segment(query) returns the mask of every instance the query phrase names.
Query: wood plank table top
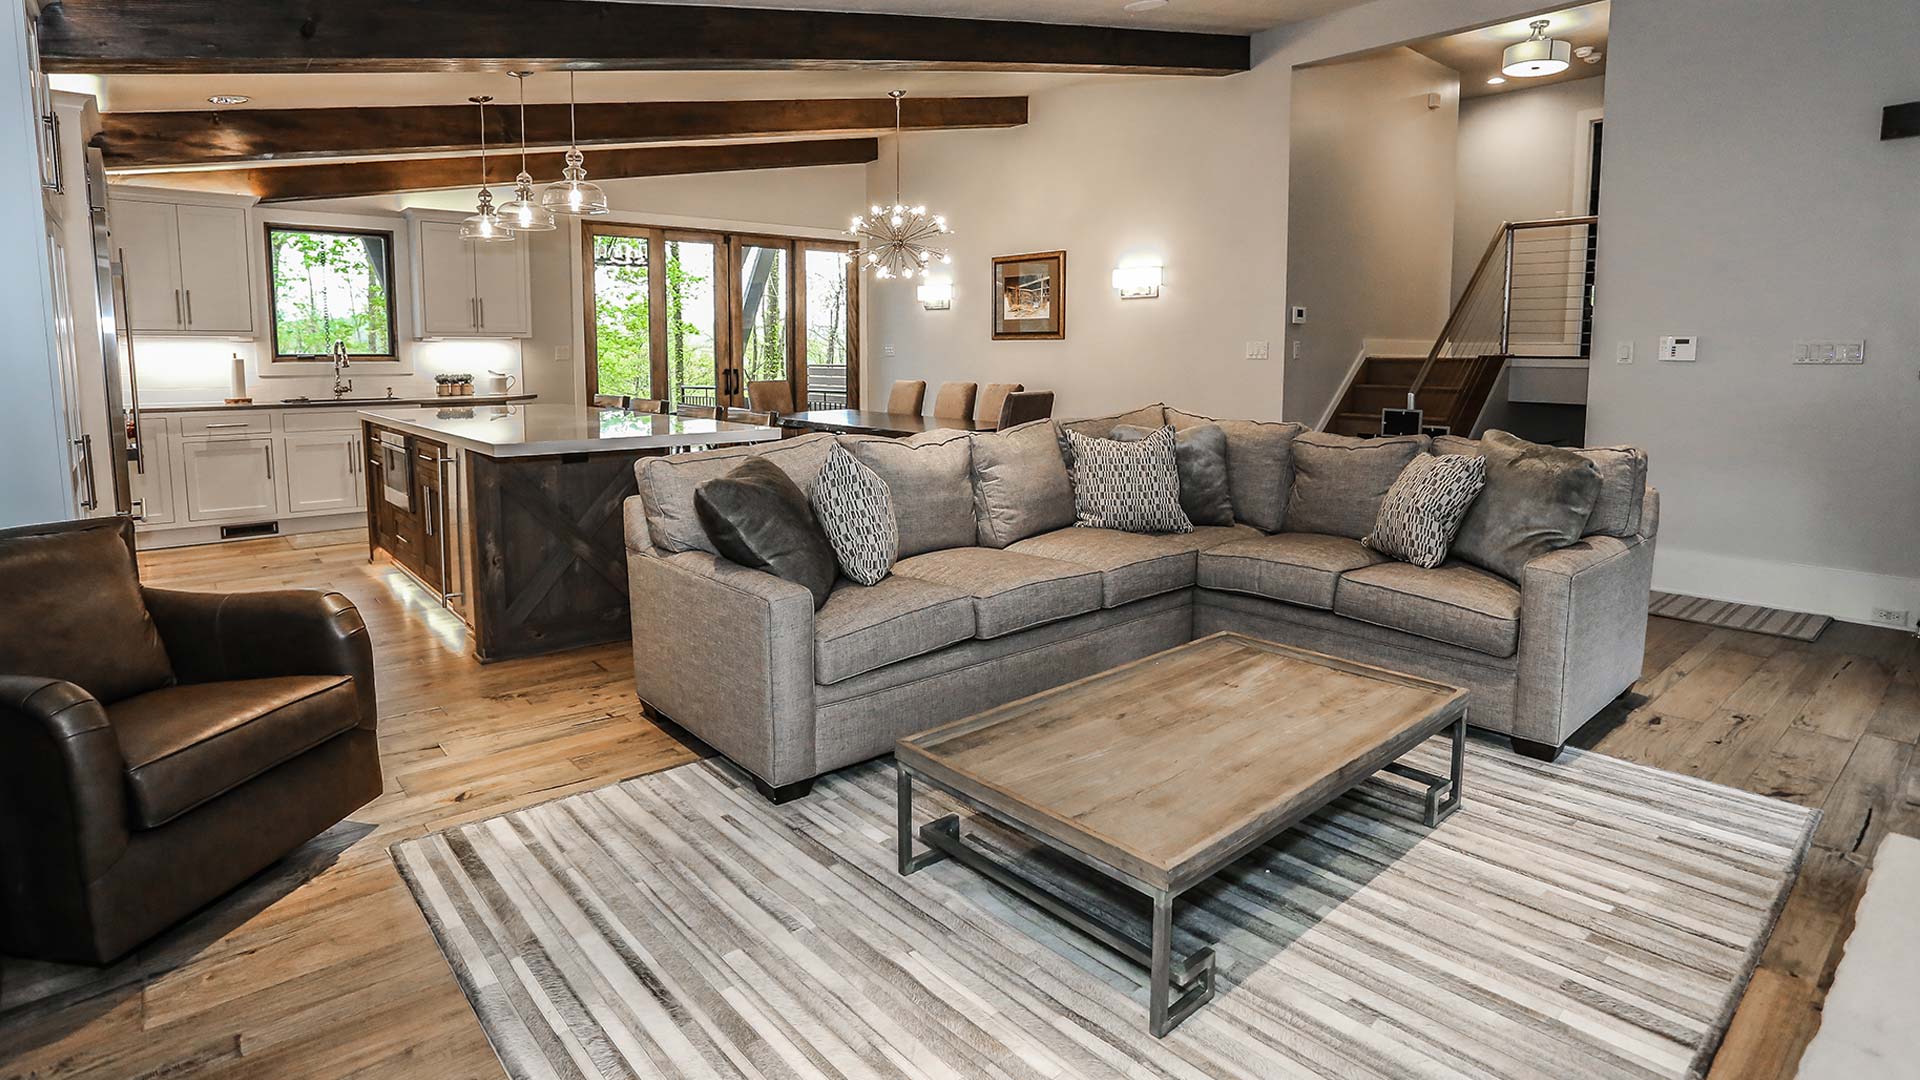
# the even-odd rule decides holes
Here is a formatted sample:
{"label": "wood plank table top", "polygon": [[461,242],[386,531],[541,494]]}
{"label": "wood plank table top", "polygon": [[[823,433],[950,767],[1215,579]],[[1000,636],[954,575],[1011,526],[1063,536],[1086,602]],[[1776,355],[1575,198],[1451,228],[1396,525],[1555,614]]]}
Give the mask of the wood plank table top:
{"label": "wood plank table top", "polygon": [[935,430],[982,432],[996,430],[997,421],[983,421],[970,418],[941,417],[916,414],[849,409],[834,410],[812,410],[783,414],[776,419],[778,426],[842,433],[856,433],[903,437]]}
{"label": "wood plank table top", "polygon": [[1205,877],[1279,829],[1311,812],[1464,715],[1467,691],[1419,678],[1232,633],[1221,633],[900,741],[896,756],[903,766],[1042,836],[1156,888],[1180,889]]}

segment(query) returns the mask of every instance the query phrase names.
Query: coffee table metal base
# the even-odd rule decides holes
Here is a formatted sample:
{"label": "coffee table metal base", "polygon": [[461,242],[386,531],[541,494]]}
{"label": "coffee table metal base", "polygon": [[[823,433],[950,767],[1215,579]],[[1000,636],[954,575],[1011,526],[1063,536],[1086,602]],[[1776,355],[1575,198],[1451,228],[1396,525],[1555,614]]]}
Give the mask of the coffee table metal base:
{"label": "coffee table metal base", "polygon": [[[1150,940],[1144,941],[1051,893],[962,834],[959,816],[952,813],[920,826],[916,835],[927,850],[916,852],[911,806],[914,778],[966,801],[963,796],[897,762],[897,867],[903,876],[948,859],[962,864],[1149,970],[1149,1029],[1156,1038],[1163,1038],[1212,997],[1215,989],[1215,960],[1212,948],[1204,948],[1176,961],[1172,955],[1173,902],[1199,880],[1177,889],[1158,888],[1044,837],[1036,836],[981,806],[974,809],[1146,895],[1152,904]],[[1420,783],[1424,789],[1426,826],[1434,827],[1460,807],[1465,737],[1464,715],[1447,728],[1451,736],[1450,777],[1393,761],[1381,770]],[[1297,822],[1292,822],[1260,839],[1256,847],[1274,838]]]}

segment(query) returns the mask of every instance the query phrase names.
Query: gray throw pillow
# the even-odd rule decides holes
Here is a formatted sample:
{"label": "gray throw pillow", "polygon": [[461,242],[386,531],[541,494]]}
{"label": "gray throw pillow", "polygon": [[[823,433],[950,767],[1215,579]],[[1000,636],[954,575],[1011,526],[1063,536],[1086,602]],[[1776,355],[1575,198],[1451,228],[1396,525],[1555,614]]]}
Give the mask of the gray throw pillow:
{"label": "gray throw pillow", "polygon": [[1216,423],[1226,435],[1230,497],[1235,518],[1269,533],[1283,529],[1293,478],[1293,441],[1307,429],[1298,423],[1245,420],[1218,420],[1169,407],[1166,411],[1168,421],[1177,431]]}
{"label": "gray throw pillow", "polygon": [[1427,452],[1430,440],[1425,435],[1364,439],[1311,431],[1298,435],[1292,442],[1294,473],[1284,524],[1286,531],[1328,534],[1360,540],[1373,529],[1387,491],[1412,459]]}
{"label": "gray throw pillow", "polygon": [[[1206,424],[1175,432],[1175,456],[1178,467],[1180,507],[1193,525],[1230,526],[1234,523],[1234,508],[1230,492],[1227,437],[1218,424]],[[1164,429],[1151,429],[1130,425],[1117,425],[1109,438],[1122,442],[1139,442]]]}
{"label": "gray throw pillow", "polygon": [[971,447],[967,433],[938,430],[903,440],[876,436],[841,436],[840,443],[856,460],[879,476],[889,490],[899,536],[897,557],[902,559],[932,551],[976,545],[976,534],[971,473]]}
{"label": "gray throw pillow", "polygon": [[1446,559],[1450,544],[1484,483],[1486,463],[1481,457],[1464,455],[1420,455],[1411,460],[1384,497],[1374,529],[1363,541],[1367,547],[1393,558],[1427,568],[1437,567]]}
{"label": "gray throw pillow", "polygon": [[851,580],[865,586],[876,585],[887,576],[896,560],[899,544],[899,531],[887,482],[873,470],[862,464],[843,446],[837,446],[830,453],[810,496],[812,508],[831,546],[842,573]]}
{"label": "gray throw pillow", "polygon": [[761,457],[781,467],[803,491],[810,491],[830,449],[835,445],[835,437],[827,433],[812,433],[795,439],[696,453],[641,458],[635,465],[638,489],[653,546],[667,552],[698,550],[718,554],[697,516],[694,500],[697,487],[704,482],[726,475],[746,457]]}
{"label": "gray throw pillow", "polygon": [[[1568,448],[1594,463],[1599,470],[1601,485],[1592,515],[1587,525],[1587,533],[1629,538],[1641,534],[1643,526],[1644,498],[1647,485],[1648,458],[1644,450],[1631,446]],[[1447,435],[1434,437],[1433,452],[1437,454],[1464,454],[1479,456],[1482,452],[1481,441]]]}
{"label": "gray throw pillow", "polygon": [[1173,428],[1163,427],[1136,442],[1089,438],[1072,431],[1066,434],[1073,452],[1072,484],[1077,526],[1140,533],[1189,533],[1194,527],[1180,507],[1180,486]]}
{"label": "gray throw pillow", "polygon": [[1003,431],[972,435],[973,502],[979,547],[1004,548],[1027,537],[1071,526],[1075,519],[1073,492],[1062,450],[1057,422],[1046,418]]}
{"label": "gray throw pillow", "polygon": [[719,555],[743,566],[764,571],[809,588],[817,611],[825,603],[838,576],[838,565],[832,548],[809,506],[808,496],[786,472],[763,457],[753,455],[725,476],[700,484],[694,494],[696,513]]}
{"label": "gray throw pillow", "polygon": [[1454,557],[1518,581],[1526,563],[1537,556],[1574,544],[1584,535],[1600,489],[1600,472],[1593,462],[1573,451],[1531,443],[1501,431],[1488,431],[1480,443],[1487,468],[1484,488],[1467,515],[1451,548]]}
{"label": "gray throw pillow", "polygon": [[1062,431],[1072,431],[1091,438],[1108,438],[1115,427],[1125,425],[1152,428],[1157,428],[1166,424],[1166,409],[1163,404],[1155,403],[1125,412],[1103,416],[1066,421],[1060,424]]}

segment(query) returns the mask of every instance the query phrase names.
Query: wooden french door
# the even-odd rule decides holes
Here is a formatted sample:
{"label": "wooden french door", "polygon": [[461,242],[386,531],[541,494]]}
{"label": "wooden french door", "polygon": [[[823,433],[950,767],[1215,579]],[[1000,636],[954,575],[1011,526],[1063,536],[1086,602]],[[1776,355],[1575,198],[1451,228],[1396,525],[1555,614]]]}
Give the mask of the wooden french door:
{"label": "wooden french door", "polygon": [[583,224],[584,317],[586,321],[586,388],[589,399],[597,393],[666,400],[674,405],[729,405],[721,391],[731,347],[731,322],[727,305],[729,265],[726,240],[721,234],[617,224],[590,222]]}

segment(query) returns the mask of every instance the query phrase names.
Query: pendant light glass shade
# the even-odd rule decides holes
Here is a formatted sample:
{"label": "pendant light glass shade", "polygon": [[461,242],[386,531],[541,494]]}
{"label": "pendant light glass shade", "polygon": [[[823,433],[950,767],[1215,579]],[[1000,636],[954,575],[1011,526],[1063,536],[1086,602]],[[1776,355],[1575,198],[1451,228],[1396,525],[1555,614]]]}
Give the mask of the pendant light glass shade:
{"label": "pendant light glass shade", "polygon": [[532,178],[527,168],[527,141],[525,119],[524,81],[532,72],[518,71],[508,73],[520,83],[519,98],[521,169],[515,179],[514,198],[500,207],[499,214],[508,226],[517,232],[541,232],[556,230],[557,224],[551,211],[542,205],[534,190]]}
{"label": "pendant light glass shade", "polygon": [[1531,23],[1532,35],[1529,39],[1505,48],[1502,59],[1502,73],[1507,76],[1522,78],[1542,77],[1563,72],[1570,66],[1572,47],[1570,42],[1546,37],[1549,20],[1541,19]]}
{"label": "pendant light glass shade", "polygon": [[500,217],[493,205],[493,197],[487,186],[488,177],[486,151],[485,104],[493,99],[487,96],[477,96],[468,99],[480,107],[481,117],[481,155],[482,184],[478,196],[476,213],[463,220],[460,235],[463,240],[479,242],[500,242],[513,240],[513,231]]}
{"label": "pendant light glass shade", "polygon": [[540,196],[540,204],[549,212],[574,216],[602,215],[609,212],[608,200],[603,190],[597,185],[587,180],[587,173],[583,166],[583,155],[577,146],[577,128],[575,124],[574,76],[570,71],[569,107],[570,146],[565,159],[567,164],[563,171],[563,179],[547,186]]}

